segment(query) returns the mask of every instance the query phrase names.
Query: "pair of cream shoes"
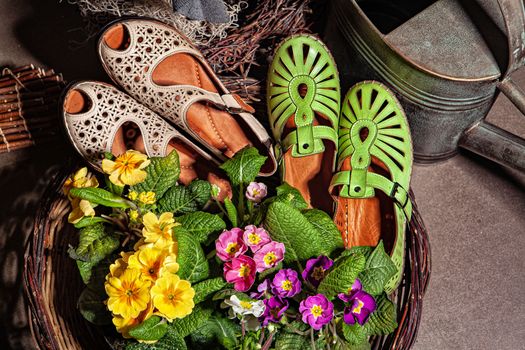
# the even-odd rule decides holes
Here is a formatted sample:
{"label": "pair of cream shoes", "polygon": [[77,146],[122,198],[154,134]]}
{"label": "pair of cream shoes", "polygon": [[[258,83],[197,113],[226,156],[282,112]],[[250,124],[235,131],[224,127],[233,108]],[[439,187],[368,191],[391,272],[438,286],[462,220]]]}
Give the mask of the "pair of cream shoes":
{"label": "pair of cream shoes", "polygon": [[133,148],[150,156],[165,156],[175,150],[179,156],[181,167],[180,183],[187,184],[197,178],[206,179],[225,188],[229,187],[228,183],[220,178],[219,164],[247,146],[255,146],[261,154],[267,156],[267,161],[261,170],[260,176],[271,176],[277,168],[271,139],[265,129],[252,114],[254,110],[236,95],[230,93],[220,81],[202,55],[179,31],[163,23],[146,19],[128,19],[113,23],[103,31],[98,43],[98,51],[103,67],[114,83],[122,88],[124,92],[108,84],[95,81],[83,81],[70,85],[64,95],[62,107],[65,128],[74,147],[95,169],[99,170],[104,153],[109,152],[117,156]]}

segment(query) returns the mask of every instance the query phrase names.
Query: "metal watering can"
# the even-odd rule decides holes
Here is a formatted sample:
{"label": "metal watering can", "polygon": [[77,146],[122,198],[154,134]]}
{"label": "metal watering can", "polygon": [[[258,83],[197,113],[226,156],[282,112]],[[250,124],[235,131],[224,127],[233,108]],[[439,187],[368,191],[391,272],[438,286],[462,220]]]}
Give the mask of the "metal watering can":
{"label": "metal watering can", "polygon": [[421,162],[434,162],[452,157],[462,147],[504,165],[525,171],[525,140],[484,120],[501,90],[521,112],[525,115],[525,95],[508,75],[525,64],[525,12],[522,0],[331,0],[331,20],[327,24],[325,40],[335,56],[346,88],[355,82],[367,79],[374,79],[384,82],[393,88],[406,111],[412,131],[415,160]]}

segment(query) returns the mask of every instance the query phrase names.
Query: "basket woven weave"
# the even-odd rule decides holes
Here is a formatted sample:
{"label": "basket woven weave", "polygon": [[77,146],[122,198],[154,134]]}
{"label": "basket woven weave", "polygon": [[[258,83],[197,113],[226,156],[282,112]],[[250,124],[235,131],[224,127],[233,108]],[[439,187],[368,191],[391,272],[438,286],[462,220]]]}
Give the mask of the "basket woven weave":
{"label": "basket woven weave", "polygon": [[[39,349],[67,350],[86,349],[110,349],[101,330],[84,320],[75,305],[83,287],[75,262],[67,254],[68,245],[76,245],[78,235],[67,222],[68,202],[61,190],[63,182],[79,164],[72,163],[63,167],[50,184],[44,195],[44,199],[38,211],[34,227],[34,233],[26,252],[24,277],[26,294],[28,301],[32,335]],[[413,218],[408,227],[406,241],[406,260],[403,280],[396,296],[398,305],[399,327],[394,333],[386,337],[376,337],[372,339],[372,349],[393,349],[398,350],[409,349],[415,341],[421,317],[423,298],[430,275],[430,250],[427,233],[417,208],[413,195],[410,195],[414,206]]]}

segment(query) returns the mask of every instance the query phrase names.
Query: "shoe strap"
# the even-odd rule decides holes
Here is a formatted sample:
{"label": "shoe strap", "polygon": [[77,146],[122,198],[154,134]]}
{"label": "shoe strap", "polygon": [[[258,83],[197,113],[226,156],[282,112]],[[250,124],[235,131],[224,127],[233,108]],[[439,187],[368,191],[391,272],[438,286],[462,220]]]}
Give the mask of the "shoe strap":
{"label": "shoe strap", "polygon": [[404,213],[408,221],[410,220],[412,211],[412,204],[407,190],[398,183],[391,180],[381,175],[362,169],[352,169],[354,170],[341,171],[333,175],[330,186],[330,191],[332,194],[336,187],[340,187],[338,196],[346,198],[352,198],[361,199],[374,197],[376,189],[380,190],[389,196]]}
{"label": "shoe strap", "polygon": [[307,125],[297,127],[297,129],[288,134],[282,142],[283,148],[287,150],[292,148],[292,157],[298,157],[321,153],[325,151],[325,146],[322,140],[327,140],[332,141],[335,145],[337,142],[337,132],[332,127],[324,126],[317,126]]}
{"label": "shoe strap", "polygon": [[241,97],[235,94],[230,94],[230,93],[221,95],[218,93],[213,92],[197,87],[190,85],[178,85],[172,87],[176,88],[181,93],[185,95],[183,104],[179,108],[180,114],[185,116],[189,108],[195,103],[201,101],[209,102],[218,108],[232,114],[248,113],[252,114],[256,111],[253,108],[244,102]]}
{"label": "shoe strap", "polygon": [[[270,116],[270,120],[274,125],[274,129],[282,133],[288,120],[293,116],[296,129],[289,133],[282,141],[282,147],[286,150],[292,148],[292,157],[299,157],[322,153],[325,149],[322,140],[328,140],[337,145],[337,133],[335,129],[338,123],[338,117],[334,112],[338,107],[336,102],[328,97],[320,95],[315,97],[316,87],[310,79],[295,79],[289,89],[290,93],[286,96],[290,101],[289,107],[283,111],[277,107]],[[332,126],[313,125],[316,112],[326,117]],[[307,91],[304,97],[298,93],[298,85],[303,84],[307,85]]]}

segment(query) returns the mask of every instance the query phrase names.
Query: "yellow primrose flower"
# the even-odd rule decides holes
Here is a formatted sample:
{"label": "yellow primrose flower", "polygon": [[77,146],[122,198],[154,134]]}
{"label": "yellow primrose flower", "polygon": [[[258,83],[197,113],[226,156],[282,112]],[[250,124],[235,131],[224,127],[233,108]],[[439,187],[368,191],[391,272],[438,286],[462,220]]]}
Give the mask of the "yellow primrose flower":
{"label": "yellow primrose flower", "polygon": [[150,162],[146,155],[134,150],[128,150],[123,154],[118,156],[115,160],[103,159],[102,164],[102,168],[104,172],[110,175],[109,179],[114,184],[118,186],[131,185],[135,185],[144,181],[146,177],[147,173],[143,170]]}
{"label": "yellow primrose flower", "polygon": [[139,212],[136,210],[130,210],[128,214],[131,222],[138,222],[139,216]]}
{"label": "yellow primrose flower", "polygon": [[160,249],[152,244],[148,244],[140,247],[141,248],[129,258],[128,264],[129,268],[139,269],[143,277],[141,278],[154,281],[158,279],[165,271],[174,274],[178,271],[179,267],[174,254],[169,253],[169,251]]}
{"label": "yellow primrose flower", "polygon": [[166,240],[162,242],[150,243],[146,243],[144,238],[140,238],[134,245],[133,249],[136,251],[140,249],[143,249],[147,247],[153,247],[153,246],[161,250],[165,250],[166,251],[170,254],[175,254],[173,255],[177,256],[178,250],[178,246],[176,241],[171,240]]}
{"label": "yellow primrose flower", "polygon": [[173,213],[167,212],[161,214],[159,218],[154,214],[148,211],[143,217],[143,221],[144,227],[142,231],[146,243],[155,243],[160,246],[164,246],[167,244],[172,244],[173,242],[172,236],[173,232],[172,228],[177,225],[174,220]]}
{"label": "yellow primrose flower", "polygon": [[109,266],[110,273],[106,276],[106,280],[107,280],[111,277],[120,277],[124,272],[127,269],[128,265],[129,257],[133,255],[135,253],[133,252],[120,252],[121,258],[118,258],[114,263]]}
{"label": "yellow primrose flower", "polygon": [[141,192],[138,197],[139,201],[145,204],[153,204],[156,202],[155,193],[156,192],[149,191],[147,192]]}
{"label": "yellow primrose flower", "polygon": [[193,297],[194,299],[195,292],[188,281],[180,279],[178,275],[170,274],[164,274],[163,276],[156,280],[155,284],[151,289],[151,296],[155,307],[158,311],[158,315],[165,317],[170,322],[176,318],[182,318],[190,314],[194,306]]}
{"label": "yellow primrose flower", "polygon": [[153,313],[154,308],[152,302],[150,302],[145,310],[140,313],[138,317],[134,318],[124,318],[118,315],[113,315],[112,321],[116,328],[118,332],[122,334],[123,337],[128,339],[132,338],[129,334],[129,330],[134,327],[140,324],[151,317]]}
{"label": "yellow primrose flower", "polygon": [[98,180],[88,171],[87,167],[83,167],[66,179],[63,186],[63,190],[64,194],[69,195],[70,188],[77,188],[98,187],[99,185]]}
{"label": "yellow primrose flower", "polygon": [[105,284],[105,289],[109,298],[107,302],[108,309],[117,315],[121,316],[125,319],[136,318],[142,311],[146,309],[150,300],[150,290],[151,282],[140,278],[141,276],[140,271],[136,269],[131,269],[127,268],[119,277],[110,277]]}
{"label": "yellow primrose flower", "polygon": [[128,194],[128,198],[133,201],[137,200],[138,197],[138,193],[135,191],[130,191]]}
{"label": "yellow primrose flower", "polygon": [[83,217],[87,216],[91,216],[91,217],[95,216],[95,212],[94,207],[89,201],[83,199],[77,198],[71,198],[70,201],[72,206],[72,210],[68,216],[68,222],[74,224],[78,223]]}

